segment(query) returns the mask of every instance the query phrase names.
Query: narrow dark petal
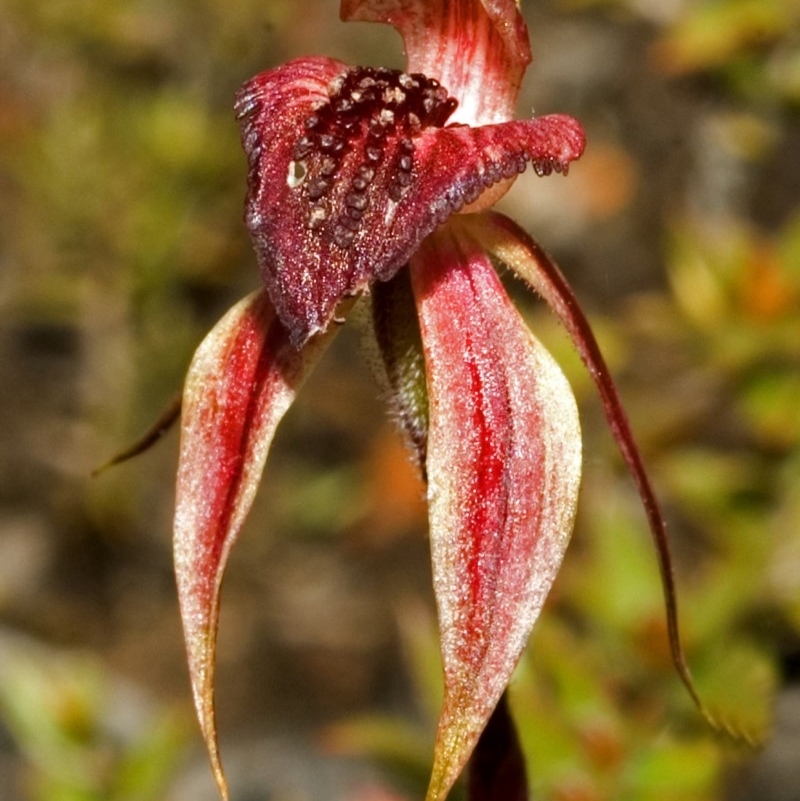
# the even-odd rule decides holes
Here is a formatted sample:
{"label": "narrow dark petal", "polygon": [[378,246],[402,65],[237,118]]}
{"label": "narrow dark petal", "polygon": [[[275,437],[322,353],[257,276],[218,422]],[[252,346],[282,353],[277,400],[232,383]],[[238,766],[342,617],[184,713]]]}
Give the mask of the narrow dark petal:
{"label": "narrow dark petal", "polygon": [[604,412],[613,436],[636,485],[645,511],[656,550],[665,600],[669,642],[674,665],[689,694],[705,718],[717,729],[718,724],[700,699],[685,657],[680,633],[674,572],[666,524],[616,387],[588,321],[565,277],[543,249],[513,221],[496,212],[462,221],[465,229],[493,255],[511,268],[545,300],[568,331],[596,385],[602,401]]}
{"label": "narrow dark petal", "polygon": [[467,795],[468,801],[528,801],[529,796],[525,760],[510,711],[506,693],[504,693],[480,737],[468,765],[468,784]]}
{"label": "narrow dark petal", "polygon": [[236,104],[250,166],[246,218],[269,295],[295,346],[301,346],[311,335],[326,328],[343,298],[359,293],[376,280],[388,280],[406,263],[425,236],[489,188],[531,163],[541,174],[563,169],[584,150],[583,130],[569,117],[557,116],[472,128],[461,126],[441,127],[454,106],[444,90],[426,77],[370,68],[351,69],[330,59],[301,59],[257,76],[241,90]]}
{"label": "narrow dark petal", "polygon": [[121,464],[142,454],[152,447],[170,430],[180,417],[182,401],[180,392],[172,398],[161,412],[156,420],[144,434],[137,440],[122,451],[116,454],[107,461],[92,471],[91,476],[95,477],[110,468]]}

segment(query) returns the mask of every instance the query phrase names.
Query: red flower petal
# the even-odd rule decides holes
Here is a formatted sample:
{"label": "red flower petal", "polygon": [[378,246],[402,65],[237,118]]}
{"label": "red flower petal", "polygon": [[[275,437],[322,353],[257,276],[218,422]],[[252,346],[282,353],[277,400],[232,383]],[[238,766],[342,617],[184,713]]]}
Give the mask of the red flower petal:
{"label": "red flower petal", "polygon": [[342,0],[340,13],[343,20],[354,20],[384,22],[393,25],[402,36],[407,56],[408,72],[419,72],[438,79],[460,103],[452,121],[474,125],[502,122],[514,118],[516,100],[525,69],[531,60],[527,28],[514,0]]}
{"label": "red flower petal", "polygon": [[530,161],[540,174],[563,170],[583,152],[584,138],[580,125],[568,116],[552,116],[474,128],[463,126],[440,128],[452,107],[438,86],[423,77],[363,68],[350,71],[337,61],[316,58],[298,60],[259,75],[243,87],[236,102],[250,167],[246,218],[271,300],[297,346],[328,326],[341,299],[359,292],[376,280],[387,280],[406,262],[422,240],[452,214],[478,198],[486,189],[522,171]]}
{"label": "red flower petal", "polygon": [[539,245],[513,221],[498,213],[473,216],[467,224],[471,233],[496,259],[509,267],[545,300],[567,330],[596,385],[612,435],[635,483],[643,505],[656,551],[665,601],[668,635],[672,659],[679,677],[699,710],[714,729],[727,731],[735,740],[746,740],[746,734],[719,721],[700,699],[685,657],[680,633],[675,582],[668,534],[665,521],[614,382],[589,324],[570,286],[556,265]]}
{"label": "red flower petal", "polygon": [[186,379],[182,412],[182,432],[174,527],[174,542],[176,573],[195,706],[221,794],[228,797],[218,752],[214,713],[213,684],[220,587],[227,558],[252,503],[276,426],[292,402],[299,385],[330,337],[314,341],[301,352],[293,348],[264,291],[250,296],[231,309],[199,346]]}
{"label": "red flower petal", "polygon": [[443,799],[465,764],[508,681],[557,572],[571,532],[580,475],[580,431],[575,403],[569,386],[557,365],[525,326],[502,287],[487,257],[454,222],[426,240],[411,262],[412,282],[417,301],[425,354],[430,404],[430,423],[427,460],[434,586],[439,610],[445,680],[445,698],[438,731],[434,767],[427,801]]}

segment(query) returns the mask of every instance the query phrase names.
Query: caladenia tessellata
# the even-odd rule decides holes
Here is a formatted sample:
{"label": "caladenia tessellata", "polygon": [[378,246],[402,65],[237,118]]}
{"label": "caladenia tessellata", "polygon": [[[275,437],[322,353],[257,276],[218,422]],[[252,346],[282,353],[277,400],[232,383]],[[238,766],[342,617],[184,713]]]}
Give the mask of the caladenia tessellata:
{"label": "caladenia tessellata", "polygon": [[[390,23],[401,33],[407,56],[406,71],[350,66],[328,57],[300,58],[255,76],[240,89],[235,105],[249,166],[245,218],[255,249],[264,286],[232,308],[199,346],[185,381],[175,520],[175,565],[194,701],[220,794],[228,797],[217,740],[213,692],[220,589],[227,559],[250,509],[276,427],[358,296],[371,304],[370,326],[394,412],[427,483],[434,587],[438,608],[445,690],[427,801],[443,800],[473,755],[470,798],[527,798],[524,768],[503,694],[561,564],[572,529],[580,481],[581,437],[576,404],[565,376],[513,307],[494,270],[498,263],[510,269],[546,301],[566,328],[596,383],[614,436],[638,486],[656,544],[665,594],[671,650],[681,678],[699,704],[681,649],[670,558],[664,523],[615,389],[583,312],[558,268],[534,240],[491,207],[528,166],[542,176],[565,173],[584,150],[584,131],[575,119],[557,114],[522,120],[513,119],[518,90],[530,57],[526,25],[514,0],[341,0],[342,19]],[[495,775],[492,760],[513,765]]]}

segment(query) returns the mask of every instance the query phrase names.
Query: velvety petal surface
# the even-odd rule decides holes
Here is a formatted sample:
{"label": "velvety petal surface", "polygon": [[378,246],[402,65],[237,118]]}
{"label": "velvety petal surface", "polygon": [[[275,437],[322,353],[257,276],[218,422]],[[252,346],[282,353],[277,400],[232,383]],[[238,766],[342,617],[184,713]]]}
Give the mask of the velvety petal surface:
{"label": "velvety petal surface", "polygon": [[232,308],[198,347],[186,379],[182,411],[182,428],[174,529],[174,555],[179,598],[195,705],[220,792],[228,798],[218,751],[214,709],[213,686],[220,587],[227,558],[251,506],[276,426],[290,405],[301,382],[332,334],[312,342],[301,352],[290,345],[288,334],[276,315],[265,291],[250,296]]}
{"label": "velvety petal surface", "polygon": [[443,126],[453,106],[440,86],[422,76],[368,68],[350,69],[331,59],[300,59],[259,75],[243,87],[236,102],[249,164],[249,187],[245,214],[269,296],[297,346],[328,326],[341,299],[360,292],[372,282],[391,278],[430,232],[491,187],[532,165],[540,175],[563,171],[584,149],[584,134],[578,122],[561,114],[474,128],[463,126]]}
{"label": "velvety petal surface", "polygon": [[341,19],[382,22],[393,25],[403,38],[409,72],[420,72],[440,81],[458,101],[459,105],[452,118],[454,122],[477,125],[507,121],[515,117],[515,106],[523,74],[531,59],[527,28],[514,0],[342,0]]}
{"label": "velvety petal surface", "polygon": [[442,800],[460,773],[509,680],[560,565],[571,532],[580,478],[580,429],[574,398],[562,372],[515,311],[487,256],[452,223],[427,239],[411,261],[412,283],[417,302],[425,355],[429,397],[428,472],[432,563],[441,632],[445,690],[428,801]]}
{"label": "velvety petal surface", "polygon": [[546,252],[518,225],[503,215],[495,212],[460,219],[459,224],[485,248],[496,260],[510,268],[545,300],[567,330],[596,385],[611,432],[639,492],[656,550],[664,594],[669,642],[673,662],[681,680],[701,713],[714,728],[725,730],[736,739],[746,739],[746,735],[720,723],[699,697],[685,657],[680,633],[674,573],[666,523],[613,379],[587,319],[566,279]]}

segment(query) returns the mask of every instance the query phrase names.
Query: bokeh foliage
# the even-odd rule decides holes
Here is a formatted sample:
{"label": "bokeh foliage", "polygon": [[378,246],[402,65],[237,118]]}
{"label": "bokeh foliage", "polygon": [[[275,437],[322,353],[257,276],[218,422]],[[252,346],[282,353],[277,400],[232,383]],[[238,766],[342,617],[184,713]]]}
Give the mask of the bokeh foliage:
{"label": "bokeh foliage", "polygon": [[[149,424],[179,385],[192,350],[219,314],[259,280],[240,216],[246,170],[230,105],[238,84],[259,70],[299,54],[323,52],[355,62],[402,64],[398,41],[375,27],[337,24],[335,0],[169,0],[3,1],[0,42],[0,623],[15,645],[2,650],[2,770],[15,801],[184,799],[178,766],[190,709],[169,561],[169,523],[175,438],[137,462],[90,482],[88,472]],[[685,641],[702,695],[745,733],[768,731],[770,707],[796,680],[800,619],[800,264],[800,38],[798,5],[790,0],[673,0],[565,0],[527,3],[538,77],[536,109],[574,112],[588,127],[590,149],[563,185],[522,180],[508,207],[556,256],[584,299],[621,387],[667,514],[675,544]],[[331,753],[366,753],[387,766],[395,792],[418,798],[427,774],[438,683],[420,486],[387,424],[354,337],[344,336],[308,387],[278,438],[259,507],[228,579],[220,676],[223,739],[248,742],[265,731],[319,733]],[[693,711],[669,664],[657,574],[637,499],[611,444],[586,375],[554,322],[531,300],[519,296],[532,324],[563,362],[581,399],[585,433],[585,478],[575,542],[511,691],[537,797],[566,801],[727,798],[747,784],[733,780],[754,755],[713,735]],[[115,721],[119,675],[136,685],[150,713]],[[292,792],[269,785],[275,800]],[[769,798],[762,785],[750,797]]]}

